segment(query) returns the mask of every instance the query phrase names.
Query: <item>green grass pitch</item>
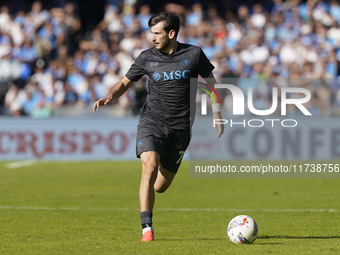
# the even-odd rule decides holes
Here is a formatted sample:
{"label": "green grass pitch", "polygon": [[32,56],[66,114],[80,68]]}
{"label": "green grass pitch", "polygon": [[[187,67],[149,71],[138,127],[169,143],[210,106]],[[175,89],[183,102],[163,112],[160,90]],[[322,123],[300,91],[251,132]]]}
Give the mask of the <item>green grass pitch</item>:
{"label": "green grass pitch", "polygon": [[[183,163],[171,187],[163,194],[157,194],[154,214],[155,242],[140,243],[141,233],[139,214],[138,192],[140,177],[140,161],[127,162],[41,162],[35,165],[18,168],[8,169],[6,162],[0,162],[0,255],[13,254],[340,254],[340,205],[339,201],[340,179],[191,179],[189,171],[189,161]],[[240,214],[247,214],[255,219],[259,227],[259,238],[251,245],[237,245],[230,242],[227,235],[227,225],[232,218]]]}

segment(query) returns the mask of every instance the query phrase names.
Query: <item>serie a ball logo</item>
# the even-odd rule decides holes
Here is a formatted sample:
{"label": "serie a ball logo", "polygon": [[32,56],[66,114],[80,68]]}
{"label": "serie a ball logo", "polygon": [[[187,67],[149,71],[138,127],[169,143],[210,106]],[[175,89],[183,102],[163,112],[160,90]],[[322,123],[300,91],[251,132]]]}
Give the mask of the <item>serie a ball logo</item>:
{"label": "serie a ball logo", "polygon": [[230,222],[228,226],[228,236],[230,240],[234,243],[243,244],[249,244],[253,243],[256,239],[258,235],[258,227],[256,222],[250,217],[246,215],[241,215],[234,217]]}

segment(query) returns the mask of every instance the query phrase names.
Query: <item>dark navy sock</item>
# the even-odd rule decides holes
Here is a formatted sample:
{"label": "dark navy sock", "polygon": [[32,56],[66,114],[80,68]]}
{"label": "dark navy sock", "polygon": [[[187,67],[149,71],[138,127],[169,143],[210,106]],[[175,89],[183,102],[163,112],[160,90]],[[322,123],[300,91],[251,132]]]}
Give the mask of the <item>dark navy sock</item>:
{"label": "dark navy sock", "polygon": [[144,211],[140,213],[141,222],[142,228],[151,227],[152,227],[152,219],[153,213],[150,211]]}

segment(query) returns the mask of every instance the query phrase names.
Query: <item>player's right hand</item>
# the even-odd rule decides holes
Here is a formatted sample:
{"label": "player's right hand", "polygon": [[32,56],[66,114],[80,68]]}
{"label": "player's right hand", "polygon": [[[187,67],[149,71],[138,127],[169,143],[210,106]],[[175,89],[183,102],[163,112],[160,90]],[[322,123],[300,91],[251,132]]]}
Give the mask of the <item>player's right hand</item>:
{"label": "player's right hand", "polygon": [[93,108],[93,112],[96,112],[96,109],[100,108],[99,107],[99,106],[106,105],[111,101],[112,97],[107,96],[109,97],[99,99],[99,100],[94,103]]}

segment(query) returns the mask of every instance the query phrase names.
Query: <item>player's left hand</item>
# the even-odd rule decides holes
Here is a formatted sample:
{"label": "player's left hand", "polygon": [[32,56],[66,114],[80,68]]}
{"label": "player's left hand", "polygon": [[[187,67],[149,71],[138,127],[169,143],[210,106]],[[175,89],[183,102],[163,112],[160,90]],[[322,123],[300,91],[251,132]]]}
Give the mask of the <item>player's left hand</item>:
{"label": "player's left hand", "polygon": [[[224,132],[224,124],[220,123],[218,124],[216,124],[215,127],[215,133],[219,132],[218,133],[218,137],[219,139]],[[220,112],[213,112],[213,122],[214,120],[215,119],[222,119],[221,114]]]}

